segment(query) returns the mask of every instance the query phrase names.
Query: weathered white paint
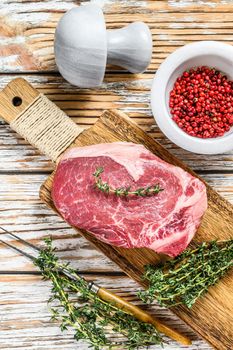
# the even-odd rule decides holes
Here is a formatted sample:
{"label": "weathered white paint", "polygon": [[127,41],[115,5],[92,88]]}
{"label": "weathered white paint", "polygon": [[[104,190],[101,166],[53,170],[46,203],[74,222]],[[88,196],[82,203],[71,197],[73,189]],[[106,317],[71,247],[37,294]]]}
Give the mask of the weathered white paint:
{"label": "weathered white paint", "polygon": [[16,44],[21,44],[25,43],[26,39],[25,40],[25,36],[21,35],[16,35],[18,36],[10,37],[1,37],[0,35],[0,41],[1,45],[7,45],[5,44],[9,45]]}
{"label": "weathered white paint", "polygon": [[[41,349],[77,349],[77,344],[72,338],[72,331],[61,333],[56,323],[51,323],[47,303],[50,293],[50,282],[42,281],[39,277],[27,276],[18,277],[6,276],[1,276],[0,281],[1,288],[0,299],[1,309],[0,313],[1,327],[5,331],[0,333],[0,339],[1,349],[7,349],[8,340],[11,339],[11,349],[16,349],[20,344],[20,348],[25,349],[30,345],[30,349],[36,350]],[[126,277],[117,278],[107,277],[88,276],[88,279],[93,279],[104,287],[112,289],[112,285],[114,285],[114,291],[134,302],[137,305],[141,306],[141,302],[135,297],[135,291],[138,287],[136,283]],[[167,322],[169,317],[169,325],[177,327],[184,333],[192,337],[193,342],[193,346],[188,349],[193,350],[208,350],[211,348],[199,339],[180,321],[169,311],[160,307],[155,302],[149,311],[153,314]],[[186,348],[178,345],[175,342],[169,341],[169,344],[165,345],[164,350],[179,350]],[[79,342],[80,349],[87,349],[85,342]],[[149,349],[158,349],[158,347],[153,346]],[[30,305],[29,309],[24,306]]]}
{"label": "weathered white paint", "polygon": [[[157,68],[164,58],[178,46],[184,45],[188,41],[196,40],[191,34],[187,35],[187,40],[179,40],[179,33],[177,33],[178,38],[171,38],[167,29],[172,28],[193,28],[194,35],[201,34],[197,29],[213,28],[216,34],[218,34],[218,29],[227,28],[232,29],[231,15],[230,10],[231,1],[172,1],[168,2],[147,0],[149,1],[124,0],[116,2],[112,0],[96,0],[104,9],[108,28],[116,27],[118,28],[126,23],[141,20],[147,22],[152,30],[160,28],[164,35],[168,35],[168,40],[156,40],[160,38],[154,35],[154,57],[149,70]],[[42,1],[35,1],[31,0],[27,2],[3,0],[0,4],[0,9],[1,21],[4,23],[3,30],[6,34],[4,41],[4,51],[11,53],[11,47],[12,37],[16,36],[25,35],[25,43],[19,43],[15,49],[19,53],[19,58],[16,63],[6,67],[7,71],[13,72],[18,69],[17,64],[21,64],[21,69],[27,71],[45,70],[50,71],[57,71],[53,54],[53,42],[52,38],[58,20],[64,12],[77,5],[76,1],[62,1],[58,0]],[[230,35],[225,35],[221,33],[219,35],[205,34],[205,39],[210,40],[232,41]],[[41,41],[33,41],[38,33],[41,37]],[[216,12],[215,16],[211,17],[208,12],[212,13]],[[88,1],[81,1],[81,3],[88,3]],[[44,31],[43,32],[43,28],[48,28]]]}
{"label": "weathered white paint", "polygon": [[190,23],[175,23],[175,22],[168,24],[169,28],[176,29],[183,29],[188,27],[189,28],[197,28],[195,27],[204,28],[208,28],[208,24],[206,23],[198,23],[198,24],[195,22],[191,21]]}
{"label": "weathered white paint", "polygon": [[[139,7],[146,7],[148,3],[147,1],[133,1],[129,2],[128,0],[119,0],[118,2],[121,6],[132,7],[138,6]],[[115,0],[91,0],[89,1],[84,1],[83,3],[87,4],[87,3],[91,2],[96,4],[102,8],[104,9],[107,7],[114,6],[116,2]]]}
{"label": "weathered white paint", "polygon": [[[132,75],[123,75],[121,79],[112,75],[107,76],[103,85],[97,90],[82,90],[72,87],[59,76],[37,75],[26,75],[25,78],[36,87],[40,87],[49,97],[75,119],[78,124],[87,127],[93,123],[107,105],[111,108],[118,108],[127,113],[146,130],[173,153],[186,162],[188,165],[197,170],[210,170],[214,171],[223,170],[233,170],[233,151],[223,155],[211,156],[203,156],[192,154],[172,145],[160,132],[154,122],[150,107],[150,91],[152,80],[151,74],[142,74],[135,77]],[[0,172],[5,171],[52,171],[52,163],[21,138],[12,131],[9,126],[4,124],[0,126],[0,143],[1,147],[0,158],[1,167]],[[3,88],[15,75],[2,75],[0,78],[0,88]],[[82,102],[82,109],[79,108]],[[98,103],[102,105],[99,108]]]}
{"label": "weathered white paint", "polygon": [[[9,56],[0,56],[0,71],[3,72],[7,72],[13,69],[11,68],[16,66],[15,65],[17,61],[19,56],[16,54]],[[17,66],[16,71],[20,71],[22,68],[21,66]],[[1,45],[1,41],[0,39],[0,43]]]}
{"label": "weathered white paint", "polygon": [[[38,193],[40,185],[47,175],[38,175],[19,174],[15,175],[0,175],[0,211],[1,215],[0,220],[0,225],[10,230],[14,231],[27,240],[33,240],[34,243],[40,245],[44,237],[51,235],[54,239],[54,245],[56,246],[59,257],[66,260],[71,261],[74,266],[85,271],[103,271],[114,272],[120,270],[115,264],[111,262],[93,247],[83,238],[81,237],[41,202],[38,197]],[[30,262],[6,247],[0,246],[0,271],[7,270],[35,270]],[[233,203],[233,174],[209,174],[202,177],[221,194]]]}
{"label": "weathered white paint", "polygon": [[17,1],[1,0],[0,6],[0,10],[1,16],[7,16],[8,20],[12,20],[13,21],[22,23],[26,21],[34,25],[41,23],[48,20],[50,18],[50,14],[47,10],[56,8],[57,11],[66,11],[75,6],[77,2],[73,1],[43,1],[33,1],[25,2]]}
{"label": "weathered white paint", "polygon": [[179,8],[183,8],[188,7],[191,5],[200,6],[208,6],[214,8],[215,8],[217,4],[211,1],[199,0],[168,0],[168,4],[173,7]]}
{"label": "weathered white paint", "polygon": [[[57,76],[28,74],[26,78],[59,105],[81,125],[89,127],[105,107],[116,106],[131,116],[173,153],[197,170],[212,171],[203,177],[233,203],[233,175],[216,172],[233,171],[233,152],[224,155],[205,157],[192,154],[177,148],[162,136],[152,119],[149,102],[150,98],[150,89],[154,71],[167,55],[177,47],[200,36],[205,39],[226,40],[232,41],[232,15],[229,10],[233,0],[219,1],[191,1],[185,0],[173,1],[105,0],[93,0],[103,7],[108,27],[118,27],[135,20],[142,20],[148,22],[152,31],[154,40],[154,52],[151,65],[152,74],[134,75],[107,74],[103,86],[97,90],[76,90]],[[112,288],[123,296],[130,291],[130,299],[141,305],[135,296],[138,285],[126,277],[96,276],[99,271],[111,273],[120,270],[93,247],[40,202],[38,195],[39,186],[47,175],[36,172],[52,172],[52,164],[0,121],[0,224],[37,244],[47,235],[53,235],[58,254],[61,258],[72,262],[73,266],[85,271],[94,271],[93,278],[101,285]],[[89,349],[85,342],[76,343],[72,338],[72,332],[61,333],[57,325],[50,322],[47,301],[49,294],[49,282],[45,282],[35,276],[5,276],[0,274],[0,350],[60,350]],[[35,63],[34,69],[55,70],[52,48],[52,37],[57,22],[61,14],[79,3],[75,0],[24,1],[20,0],[0,0],[1,23],[13,32],[10,36],[1,33],[0,46],[9,55],[0,57],[0,71],[13,73],[26,70],[22,55],[26,51],[33,56]],[[33,266],[21,256],[0,245],[0,270],[34,270]],[[191,336],[194,341],[190,350],[210,350],[210,347],[200,340],[179,320],[170,312],[155,305],[152,312]],[[12,74],[0,76],[0,89],[13,78]],[[184,348],[169,341],[164,350],[180,350]],[[224,7],[227,11],[222,13],[218,10]],[[15,53],[11,50],[15,46]]]}

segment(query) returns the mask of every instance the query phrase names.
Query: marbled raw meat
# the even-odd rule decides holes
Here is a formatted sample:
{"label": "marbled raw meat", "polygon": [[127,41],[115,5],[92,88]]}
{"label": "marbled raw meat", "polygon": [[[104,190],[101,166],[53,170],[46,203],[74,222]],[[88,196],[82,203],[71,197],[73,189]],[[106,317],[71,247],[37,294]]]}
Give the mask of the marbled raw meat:
{"label": "marbled raw meat", "polygon": [[[76,147],[67,151],[62,158],[57,168],[53,182],[52,197],[56,207],[64,219],[73,226],[87,230],[106,243],[127,248],[146,247],[160,253],[175,256],[182,252],[187,246],[193,237],[200,223],[207,206],[206,188],[203,182],[180,168],[167,163],[153,154],[142,145],[122,142],[107,144],[101,144],[83,147]],[[113,194],[106,194],[94,187],[95,179],[93,175],[97,167],[103,167],[104,171],[101,175],[102,179],[110,184],[114,188],[131,186],[132,190],[137,188],[159,183],[164,190],[156,195],[145,197],[132,196],[128,198],[118,197]]]}

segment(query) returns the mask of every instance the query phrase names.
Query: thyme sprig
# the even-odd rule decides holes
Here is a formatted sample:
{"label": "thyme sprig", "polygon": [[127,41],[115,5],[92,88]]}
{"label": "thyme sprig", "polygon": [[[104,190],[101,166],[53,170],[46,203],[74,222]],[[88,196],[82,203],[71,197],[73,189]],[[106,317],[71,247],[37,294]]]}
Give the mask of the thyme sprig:
{"label": "thyme sprig", "polygon": [[[81,278],[74,281],[59,272],[64,269],[74,276],[79,277],[74,269],[68,264],[64,264],[60,263],[54,251],[51,240],[47,238],[46,243],[46,248],[41,251],[39,257],[35,260],[35,264],[39,267],[45,279],[50,279],[53,285],[52,290],[52,296],[48,301],[54,305],[51,307],[52,319],[60,322],[60,328],[63,331],[71,327],[74,331],[74,338],[77,340],[87,340],[94,350],[119,348],[130,349],[136,349],[140,347],[146,347],[152,344],[157,344],[162,345],[162,339],[160,335],[153,326],[139,321],[122,310],[120,310],[113,304],[108,303],[99,298],[95,293],[90,290],[88,282]],[[109,328],[117,333],[121,333],[123,337],[115,337],[113,340],[109,335]]]}
{"label": "thyme sprig", "polygon": [[188,249],[176,258],[157,267],[150,265],[146,267],[144,278],[149,282],[149,286],[148,290],[139,292],[139,297],[145,302],[150,303],[156,298],[159,304],[167,307],[171,307],[183,304],[190,308],[191,308],[198,298],[206,293],[209,287],[215,284],[225,273],[229,269],[233,266],[233,239],[222,242],[213,241],[208,243],[206,242],[203,243],[195,249]]}
{"label": "thyme sprig", "polygon": [[155,195],[164,190],[164,189],[160,187],[160,184],[151,185],[146,187],[139,188],[135,190],[131,190],[131,186],[126,187],[112,188],[108,183],[103,181],[101,177],[101,175],[104,171],[103,167],[98,167],[94,173],[93,175],[95,178],[95,186],[101,191],[108,194],[111,193],[115,194],[117,196],[125,196],[123,197],[132,196],[136,196],[143,197]]}

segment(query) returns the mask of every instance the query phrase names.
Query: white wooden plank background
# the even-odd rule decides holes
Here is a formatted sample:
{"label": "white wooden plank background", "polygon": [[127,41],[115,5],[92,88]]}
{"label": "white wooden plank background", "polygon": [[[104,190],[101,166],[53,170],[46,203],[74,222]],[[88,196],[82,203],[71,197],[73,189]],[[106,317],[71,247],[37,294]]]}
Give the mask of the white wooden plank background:
{"label": "white wooden plank background", "polygon": [[[117,28],[136,20],[143,20],[150,26],[153,37],[154,48],[152,62],[146,73],[133,76],[116,67],[109,67],[103,86],[95,90],[80,90],[69,85],[58,75],[53,56],[53,36],[57,21],[64,12],[81,1],[68,0],[0,0],[0,89],[15,77],[21,75],[52,100],[80,125],[86,128],[91,125],[105,109],[118,108],[126,112],[148,132],[172,152],[193,168],[224,197],[233,203],[233,151],[223,155],[213,156],[195,155],[180,149],[167,140],[155,125],[149,105],[151,84],[154,72],[167,55],[176,48],[190,42],[201,40],[219,40],[233,44],[233,0],[177,0],[165,1],[119,0],[95,0],[105,9],[107,28]],[[77,234],[42,204],[38,198],[39,186],[53,168],[51,162],[35,150],[11,130],[4,122],[0,120],[0,225],[21,234],[25,238],[37,244],[47,235],[52,235],[60,257],[70,261],[90,278],[138,303],[135,294],[138,286],[121,272],[116,266]],[[35,269],[28,261],[0,245],[0,349],[21,350],[60,349],[67,350],[79,348],[87,350],[87,344],[82,342],[78,345],[72,338],[72,332],[61,333],[57,325],[49,321],[49,314],[46,303],[49,296],[49,282],[42,282]],[[210,347],[167,310],[159,308],[156,304],[149,310],[190,335],[194,342],[190,349],[210,350]],[[165,350],[176,350],[185,348],[171,342],[165,346]]]}

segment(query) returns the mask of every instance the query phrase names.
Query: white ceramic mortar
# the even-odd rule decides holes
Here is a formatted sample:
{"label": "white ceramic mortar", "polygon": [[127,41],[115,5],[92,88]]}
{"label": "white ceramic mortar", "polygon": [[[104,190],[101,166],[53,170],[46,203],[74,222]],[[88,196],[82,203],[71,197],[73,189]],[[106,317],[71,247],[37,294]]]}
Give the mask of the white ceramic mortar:
{"label": "white ceramic mortar", "polygon": [[151,94],[151,104],[153,114],[158,125],[164,134],[173,142],[177,145],[191,152],[202,154],[215,154],[227,152],[233,149],[233,128],[227,133],[221,137],[206,139],[199,138],[190,136],[177,126],[177,125],[172,119],[169,106],[169,95],[177,78],[186,70],[199,66],[206,66],[213,67],[226,74],[229,79],[233,80],[233,46],[223,43],[215,41],[203,41],[186,45],[178,49],[168,57],[160,66],[154,78]]}

